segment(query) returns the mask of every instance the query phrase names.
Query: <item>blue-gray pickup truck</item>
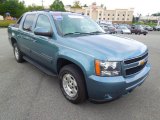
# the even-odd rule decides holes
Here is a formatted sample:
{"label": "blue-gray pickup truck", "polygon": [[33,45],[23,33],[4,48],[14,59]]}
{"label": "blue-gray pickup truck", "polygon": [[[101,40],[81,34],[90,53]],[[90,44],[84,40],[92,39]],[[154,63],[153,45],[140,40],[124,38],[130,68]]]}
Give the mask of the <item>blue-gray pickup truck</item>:
{"label": "blue-gray pickup truck", "polygon": [[26,12],[17,22],[17,23],[8,27],[9,40],[13,48],[16,61],[20,63],[27,61],[34,65],[49,75],[58,75],[62,92],[66,99],[75,104],[83,102],[87,99],[91,101],[100,102],[110,101],[115,99],[130,92],[135,88],[140,85],[144,82],[148,75],[150,70],[150,66],[148,63],[148,51],[147,46],[137,41],[127,38],[109,35],[106,34],[98,24],[88,17],[80,14],[65,12],[42,11]]}

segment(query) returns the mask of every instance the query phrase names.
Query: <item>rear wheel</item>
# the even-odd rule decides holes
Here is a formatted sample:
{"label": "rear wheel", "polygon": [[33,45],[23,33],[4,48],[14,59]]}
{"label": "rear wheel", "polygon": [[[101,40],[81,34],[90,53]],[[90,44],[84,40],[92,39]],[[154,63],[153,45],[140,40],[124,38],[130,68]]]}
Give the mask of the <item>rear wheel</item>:
{"label": "rear wheel", "polygon": [[81,103],[85,101],[86,100],[86,96],[85,83],[84,78],[82,73],[77,66],[76,66],[72,64],[68,65],[67,65],[63,67],[60,71],[59,75],[60,83],[61,90],[66,99],[75,104]]}
{"label": "rear wheel", "polygon": [[20,63],[24,62],[23,55],[18,46],[17,43],[14,43],[13,46],[14,55],[17,62]]}

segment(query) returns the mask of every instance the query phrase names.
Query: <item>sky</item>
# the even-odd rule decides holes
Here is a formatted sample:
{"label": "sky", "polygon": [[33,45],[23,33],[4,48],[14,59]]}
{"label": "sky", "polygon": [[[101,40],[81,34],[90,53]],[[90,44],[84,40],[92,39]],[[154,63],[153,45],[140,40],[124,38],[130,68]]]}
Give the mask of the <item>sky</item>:
{"label": "sky", "polygon": [[[151,15],[153,13],[160,12],[160,0],[79,0],[81,4],[81,5],[88,4],[86,5],[90,5],[94,2],[96,2],[98,6],[99,5],[104,4],[107,8],[108,9],[122,8],[126,9],[130,8],[134,8],[134,15],[141,14],[144,16],[145,15],[149,15],[147,14]],[[42,0],[24,0],[26,5],[36,4],[37,5],[42,5]],[[75,0],[62,0],[62,1],[64,4],[65,5],[72,5]],[[52,3],[53,3],[54,0],[43,0],[44,2],[44,6],[48,6]]]}

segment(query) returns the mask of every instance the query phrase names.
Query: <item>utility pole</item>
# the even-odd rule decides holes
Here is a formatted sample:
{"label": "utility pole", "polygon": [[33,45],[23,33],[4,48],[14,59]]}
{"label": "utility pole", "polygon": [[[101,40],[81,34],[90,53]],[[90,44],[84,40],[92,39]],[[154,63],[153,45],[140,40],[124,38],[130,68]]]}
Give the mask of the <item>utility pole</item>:
{"label": "utility pole", "polygon": [[43,2],[45,1],[43,0],[42,1],[42,7],[44,8]]}

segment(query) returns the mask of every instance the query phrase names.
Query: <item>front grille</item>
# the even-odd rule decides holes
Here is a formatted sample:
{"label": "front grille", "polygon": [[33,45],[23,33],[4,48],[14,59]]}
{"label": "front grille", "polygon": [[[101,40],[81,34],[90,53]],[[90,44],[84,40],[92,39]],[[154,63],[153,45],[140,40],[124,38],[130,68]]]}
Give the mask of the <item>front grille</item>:
{"label": "front grille", "polygon": [[[138,57],[130,59],[124,61],[124,70],[125,76],[129,76],[135,74],[139,72],[146,66],[148,59],[148,52],[145,52],[145,53]],[[141,65],[138,63],[142,60],[143,60],[146,62],[142,65]]]}
{"label": "front grille", "polygon": [[140,66],[134,67],[130,69],[128,69],[126,70],[126,74],[127,76],[130,75],[134,74],[140,71],[144,68],[147,63],[146,61],[145,64]]}
{"label": "front grille", "polygon": [[142,60],[148,56],[148,53],[145,54],[145,55],[135,58],[128,60],[124,61],[125,64],[129,64]]}

